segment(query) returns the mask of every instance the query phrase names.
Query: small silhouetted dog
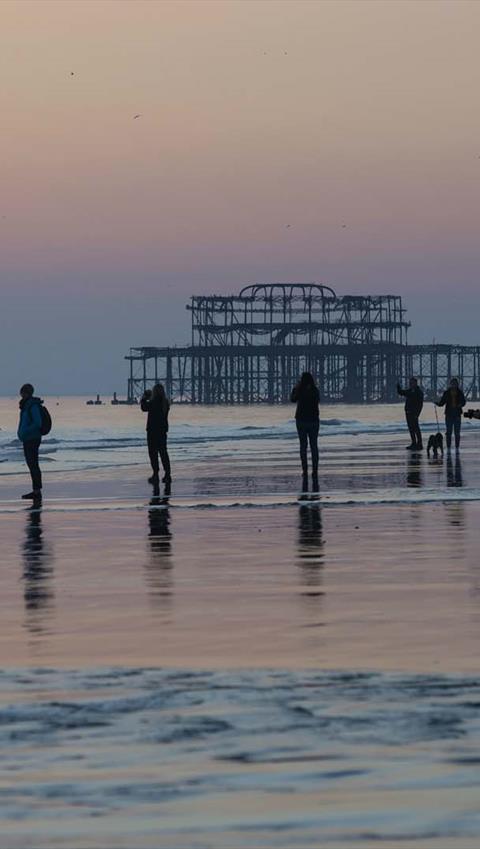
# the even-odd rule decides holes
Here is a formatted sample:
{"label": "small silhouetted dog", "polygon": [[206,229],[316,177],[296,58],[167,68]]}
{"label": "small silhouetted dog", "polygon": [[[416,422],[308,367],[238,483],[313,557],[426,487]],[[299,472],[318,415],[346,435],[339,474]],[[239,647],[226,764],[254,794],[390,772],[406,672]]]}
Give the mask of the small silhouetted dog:
{"label": "small silhouetted dog", "polygon": [[437,460],[439,450],[443,458],[444,451],[443,446],[443,437],[442,433],[438,432],[435,434],[431,434],[428,441],[427,448],[427,455],[430,459],[430,452],[433,451],[433,457]]}

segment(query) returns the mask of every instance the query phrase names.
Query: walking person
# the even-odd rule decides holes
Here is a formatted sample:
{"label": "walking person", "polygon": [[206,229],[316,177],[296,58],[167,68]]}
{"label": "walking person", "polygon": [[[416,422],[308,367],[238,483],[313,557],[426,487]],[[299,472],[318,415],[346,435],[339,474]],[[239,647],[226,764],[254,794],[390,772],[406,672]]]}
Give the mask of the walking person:
{"label": "walking person", "polygon": [[406,446],[407,450],[419,451],[423,449],[422,436],[419,424],[419,417],[423,407],[424,395],[418,384],[418,380],[412,376],[409,381],[409,387],[406,389],[402,389],[400,383],[397,383],[397,391],[399,395],[405,397],[405,415],[411,439],[411,444]]}
{"label": "walking person", "polygon": [[19,403],[20,416],[17,434],[19,440],[23,443],[24,457],[30,473],[32,482],[32,491],[22,495],[22,499],[27,500],[39,501],[42,497],[42,477],[39,462],[39,451],[42,435],[43,424],[41,407],[43,403],[40,398],[34,397],[34,387],[28,383],[21,386],[20,393],[21,399]]}
{"label": "walking person", "polygon": [[319,392],[312,375],[305,371],[291,393],[291,402],[297,404],[295,416],[297,429],[300,445],[300,455],[302,467],[302,488],[304,492],[308,492],[308,461],[307,452],[309,443],[311,452],[312,468],[312,491],[318,491],[318,462],[319,458],[318,449],[319,417]]}
{"label": "walking person", "polygon": [[451,449],[452,431],[454,432],[456,450],[458,451],[460,446],[460,439],[462,415],[462,409],[466,402],[464,394],[460,387],[457,378],[451,378],[448,388],[444,392],[440,400],[436,402],[436,406],[445,406],[446,438],[447,451]]}
{"label": "walking person", "polygon": [[146,426],[148,451],[153,474],[147,481],[156,486],[159,481],[159,456],[163,466],[164,474],[162,481],[168,485],[171,483],[171,467],[167,447],[168,419],[170,404],[167,398],[162,384],[156,384],[151,391],[147,389],[141,399],[141,410],[148,413]]}

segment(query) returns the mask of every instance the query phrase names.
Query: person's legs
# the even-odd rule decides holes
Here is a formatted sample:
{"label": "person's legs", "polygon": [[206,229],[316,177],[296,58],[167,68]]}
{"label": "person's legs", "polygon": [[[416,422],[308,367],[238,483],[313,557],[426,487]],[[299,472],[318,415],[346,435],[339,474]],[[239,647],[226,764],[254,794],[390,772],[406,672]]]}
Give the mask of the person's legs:
{"label": "person's legs", "polygon": [[300,454],[302,469],[304,475],[308,474],[308,470],[307,447],[308,443],[307,430],[304,424],[300,422],[297,422],[297,430],[299,438],[300,446]]}
{"label": "person's legs", "polygon": [[165,475],[165,482],[169,482],[171,479],[171,470],[169,457],[167,447],[167,432],[160,432],[158,440],[158,448],[160,455],[161,460]]}
{"label": "person's legs", "polygon": [[314,481],[318,481],[318,464],[319,460],[318,445],[318,441],[319,423],[314,422],[308,426],[308,437],[310,446],[312,461],[312,477]]}
{"label": "person's legs", "polygon": [[454,424],[455,446],[457,450],[460,445],[461,422],[461,415],[456,415],[454,420]]}
{"label": "person's legs", "polygon": [[308,474],[307,446],[308,442],[307,431],[305,424],[297,421],[297,431],[299,439],[300,445],[300,455],[302,467],[302,473],[305,478]]}
{"label": "person's legs", "polygon": [[24,446],[23,444],[25,460],[30,472],[32,481],[32,488],[34,492],[39,493],[42,489],[42,480],[41,471],[39,465],[39,454],[40,440],[25,441]]}
{"label": "person's legs", "polygon": [[418,420],[415,416],[410,413],[406,413],[406,420],[410,435],[411,441],[411,445],[415,446],[417,442],[416,428],[418,424]]}
{"label": "person's legs", "polygon": [[419,420],[417,416],[414,421],[414,429],[416,441],[417,448],[421,449],[423,446],[422,436],[419,424]]}
{"label": "person's legs", "polygon": [[159,447],[157,435],[153,432],[147,431],[147,444],[149,456],[150,461],[154,477],[158,477],[159,473],[159,459],[158,457]]}
{"label": "person's legs", "polygon": [[451,449],[451,444],[453,424],[453,420],[451,416],[446,416],[445,420],[446,424],[446,443],[447,449]]}

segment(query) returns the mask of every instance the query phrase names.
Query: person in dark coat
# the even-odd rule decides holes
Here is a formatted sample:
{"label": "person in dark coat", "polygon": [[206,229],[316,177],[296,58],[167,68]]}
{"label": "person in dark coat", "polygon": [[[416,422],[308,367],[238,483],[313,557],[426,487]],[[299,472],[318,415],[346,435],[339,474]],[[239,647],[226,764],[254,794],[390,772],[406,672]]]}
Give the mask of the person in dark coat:
{"label": "person in dark coat", "polygon": [[297,429],[300,445],[300,454],[303,478],[302,485],[304,492],[308,491],[308,460],[307,456],[308,442],[310,446],[312,465],[312,485],[313,491],[318,491],[318,463],[319,459],[318,448],[319,418],[319,392],[312,375],[308,372],[304,372],[300,380],[293,389],[291,393],[291,401],[297,404],[295,416]]}
{"label": "person in dark coat", "polygon": [[141,410],[148,413],[146,426],[148,451],[153,473],[149,480],[151,484],[158,484],[159,478],[159,455],[164,471],[163,483],[171,484],[171,467],[167,448],[168,418],[170,404],[167,398],[162,384],[156,384],[151,392],[147,389],[141,399]]}
{"label": "person in dark coat", "polygon": [[23,446],[25,460],[31,475],[32,483],[32,491],[21,496],[23,500],[39,501],[42,497],[42,477],[39,462],[39,451],[42,435],[42,414],[41,410],[42,400],[34,396],[34,387],[28,383],[22,386],[20,390],[21,399],[19,403],[20,416],[17,435]]}
{"label": "person in dark coat", "polygon": [[445,406],[446,440],[447,450],[451,450],[452,432],[454,430],[455,440],[455,448],[459,451],[462,414],[462,409],[466,402],[464,394],[460,387],[457,378],[452,378],[447,389],[445,391],[439,401],[436,402],[437,406]]}
{"label": "person in dark coat", "polygon": [[423,446],[422,440],[422,436],[419,424],[419,417],[423,407],[424,395],[418,384],[416,377],[411,377],[409,381],[409,387],[406,389],[402,389],[400,383],[397,383],[397,393],[405,398],[405,415],[411,439],[411,444],[407,446],[407,450],[422,450]]}

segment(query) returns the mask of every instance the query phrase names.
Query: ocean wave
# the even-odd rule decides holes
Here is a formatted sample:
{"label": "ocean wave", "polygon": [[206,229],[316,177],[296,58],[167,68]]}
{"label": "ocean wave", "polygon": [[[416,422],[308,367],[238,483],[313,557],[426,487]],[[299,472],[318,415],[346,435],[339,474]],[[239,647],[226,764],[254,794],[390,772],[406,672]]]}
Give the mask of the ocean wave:
{"label": "ocean wave", "polygon": [[[169,433],[169,445],[190,447],[230,443],[267,440],[284,440],[289,441],[297,439],[295,424],[292,419],[275,425],[212,426],[183,424],[172,427]],[[146,436],[142,428],[137,433],[121,434],[94,433],[86,434],[84,430],[77,433],[59,433],[42,441],[42,448],[48,447],[50,453],[55,449],[63,451],[88,452],[120,451],[145,447]],[[335,437],[384,436],[392,436],[404,434],[405,426],[403,422],[364,422],[354,419],[327,418],[320,421],[320,439],[330,440]],[[0,453],[11,457],[13,452],[21,450],[21,444],[18,439],[14,438],[0,443]],[[426,434],[437,429],[435,423],[424,423],[423,428]]]}

